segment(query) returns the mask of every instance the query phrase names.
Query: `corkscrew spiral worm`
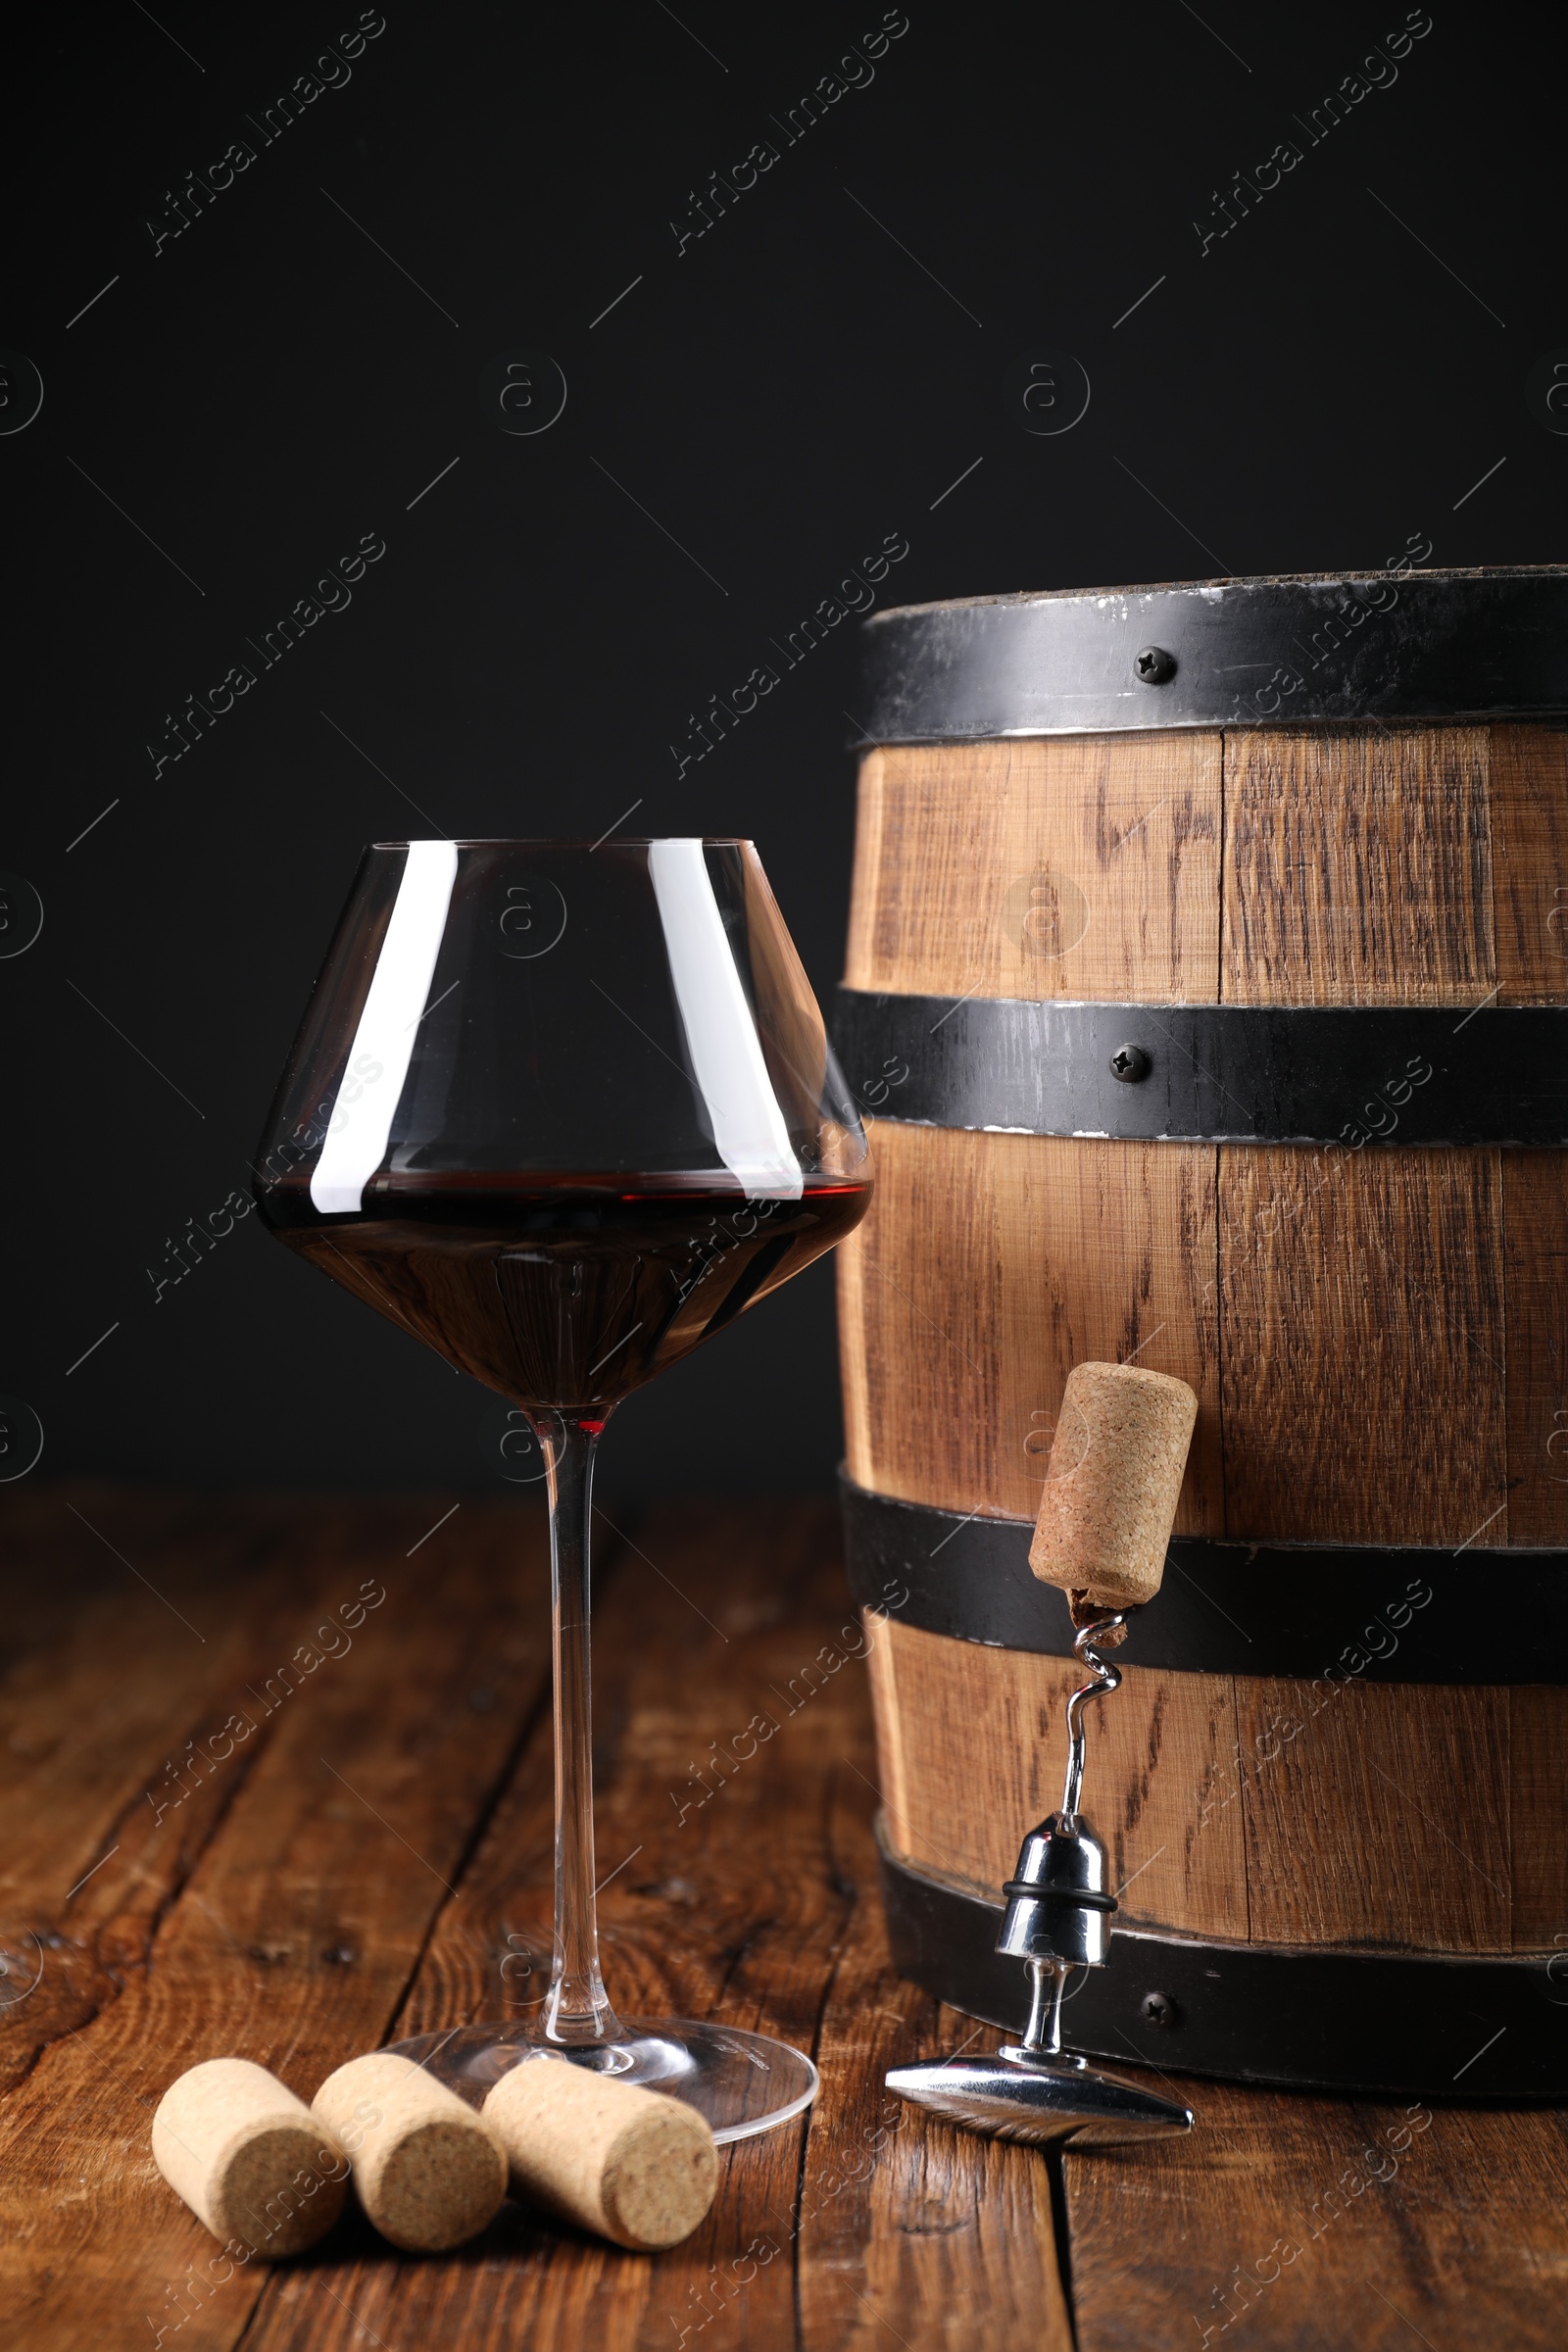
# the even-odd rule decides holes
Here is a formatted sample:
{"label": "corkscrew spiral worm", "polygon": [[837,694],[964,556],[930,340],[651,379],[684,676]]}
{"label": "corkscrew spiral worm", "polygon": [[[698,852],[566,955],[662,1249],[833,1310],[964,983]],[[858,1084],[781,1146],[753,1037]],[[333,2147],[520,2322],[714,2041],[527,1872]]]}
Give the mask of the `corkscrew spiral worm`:
{"label": "corkscrew spiral worm", "polygon": [[1073,1650],[1094,1678],[1071,1692],[1067,1704],[1068,1760],[1061,1810],[1064,1815],[1075,1816],[1080,1801],[1085,1756],[1085,1745],[1082,1710],[1087,1701],[1118,1690],[1122,1679],[1120,1670],[1102,1655],[1097,1643],[1123,1627],[1130,1610],[1108,1613],[1082,1629],[1076,1636]]}

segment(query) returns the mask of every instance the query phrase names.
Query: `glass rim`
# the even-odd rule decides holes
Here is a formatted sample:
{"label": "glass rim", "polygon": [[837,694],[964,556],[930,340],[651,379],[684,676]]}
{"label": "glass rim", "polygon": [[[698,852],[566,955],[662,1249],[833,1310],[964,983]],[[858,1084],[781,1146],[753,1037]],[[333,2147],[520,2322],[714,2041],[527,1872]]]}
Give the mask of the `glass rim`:
{"label": "glass rim", "polygon": [[755,849],[753,837],[694,835],[659,836],[631,836],[614,833],[590,840],[585,836],[512,837],[419,837],[413,839],[372,841],[366,846],[372,851],[406,851],[412,847],[444,843],[457,851],[490,848],[513,850],[582,850],[590,853],[611,846],[626,849],[646,849],[677,841],[699,841],[705,849]]}

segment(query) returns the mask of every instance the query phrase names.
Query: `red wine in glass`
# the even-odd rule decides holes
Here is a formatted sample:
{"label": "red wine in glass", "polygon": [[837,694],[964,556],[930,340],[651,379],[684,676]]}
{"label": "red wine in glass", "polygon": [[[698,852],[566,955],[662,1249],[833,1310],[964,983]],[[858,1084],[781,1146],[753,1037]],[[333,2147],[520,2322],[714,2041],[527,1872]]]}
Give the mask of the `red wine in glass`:
{"label": "red wine in glass", "polygon": [[374,1197],[373,1216],[320,1217],[297,1176],[268,1194],[266,1214],[274,1231],[299,1253],[455,1364],[526,1408],[606,1409],[709,1338],[822,1253],[858,1222],[867,1202],[865,1180],[810,1179],[798,1200],[738,1200],[733,1190],[662,1187],[657,1178],[566,1180],[542,1186],[521,1171],[483,1187],[387,1183]]}
{"label": "red wine in glass", "polygon": [[742,841],[416,842],[368,850],[290,1058],[261,1147],[256,1196],[266,1222],[290,1249],[525,1413],[544,1455],[551,1509],[557,1781],[556,1929],[551,1987],[539,2026],[474,2023],[401,2045],[475,2101],[507,2067],[547,2051],[691,2100],[724,2140],[767,2129],[801,2110],[817,2087],[811,2060],[784,2043],[709,2021],[618,2019],[601,1981],[595,1927],[589,1677],[589,1536],[594,1447],[616,1402],[760,1302],[849,1232],[867,1208],[872,1178],[862,1129],[825,1041],[822,1021],[752,846]]}

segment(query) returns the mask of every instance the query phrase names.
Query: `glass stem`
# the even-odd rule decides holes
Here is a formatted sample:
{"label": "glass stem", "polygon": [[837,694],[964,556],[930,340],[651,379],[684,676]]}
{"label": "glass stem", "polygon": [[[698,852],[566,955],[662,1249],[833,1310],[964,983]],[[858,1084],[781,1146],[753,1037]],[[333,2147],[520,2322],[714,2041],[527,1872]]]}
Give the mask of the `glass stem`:
{"label": "glass stem", "polygon": [[590,1532],[593,1456],[604,1422],[542,1412],[534,1423],[546,1458],[551,1522],[555,1760],[555,1934],[552,1980],[541,2031],[548,2041],[580,2046],[624,2038],[601,1978],[597,1944],[590,1679]]}

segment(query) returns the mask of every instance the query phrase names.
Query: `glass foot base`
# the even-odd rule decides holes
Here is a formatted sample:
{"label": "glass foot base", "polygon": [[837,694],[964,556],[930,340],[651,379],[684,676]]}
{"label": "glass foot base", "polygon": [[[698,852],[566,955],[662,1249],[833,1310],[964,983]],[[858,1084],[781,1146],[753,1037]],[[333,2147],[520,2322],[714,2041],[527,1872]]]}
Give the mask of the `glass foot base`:
{"label": "glass foot base", "polygon": [[526,2027],[509,2023],[477,2024],[413,2037],[392,2045],[478,2108],[498,2079],[517,2063],[567,2061],[686,2101],[704,2115],[719,2144],[740,2139],[779,2127],[803,2111],[816,2095],[819,2078],[812,2060],[792,2046],[752,2033],[701,2021],[623,2019],[619,2039],[573,2048],[545,2042]]}

